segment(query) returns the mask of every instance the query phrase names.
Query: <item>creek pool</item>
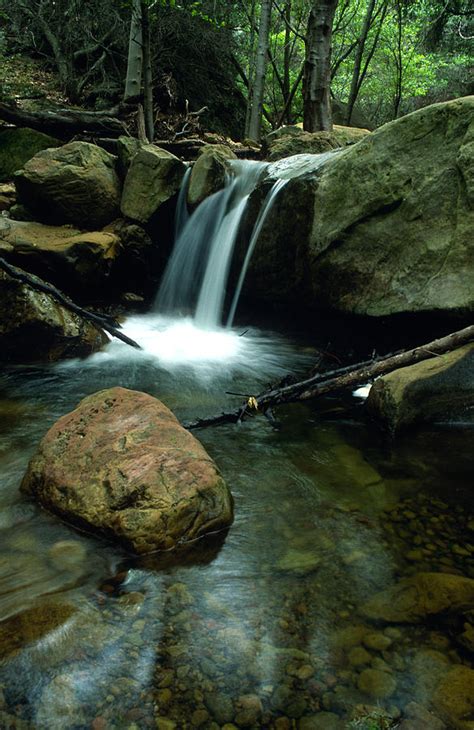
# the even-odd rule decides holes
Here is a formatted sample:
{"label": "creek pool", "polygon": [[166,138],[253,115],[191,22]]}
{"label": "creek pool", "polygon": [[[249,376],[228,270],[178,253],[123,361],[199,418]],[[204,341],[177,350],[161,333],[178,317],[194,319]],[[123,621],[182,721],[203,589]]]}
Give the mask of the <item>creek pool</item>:
{"label": "creek pool", "polygon": [[113,545],[74,530],[20,496],[18,488],[29,458],[49,426],[91,392],[117,385],[145,391],[162,399],[183,421],[207,415],[242,402],[225,391],[256,393],[288,373],[303,374],[317,359],[313,348],[274,333],[248,329],[213,332],[197,331],[190,320],[168,321],[152,315],[128,319],[125,331],[145,346],[141,353],[114,341],[103,354],[54,366],[10,368],[0,374],[0,728],[78,730],[266,727],[337,730],[348,727],[390,727],[407,717],[415,717],[411,728],[431,727],[423,721],[440,679],[451,664],[472,666],[468,653],[456,640],[457,627],[434,621],[426,625],[374,625],[358,609],[376,592],[417,571],[441,571],[474,577],[474,520],[472,512],[473,429],[438,426],[389,443],[363,422],[360,401],[350,395],[309,405],[294,404],[277,410],[282,429],[274,431],[263,417],[195,432],[223,473],[235,499],[235,522],[229,531],[195,543],[177,560],[174,553],[135,558]]}

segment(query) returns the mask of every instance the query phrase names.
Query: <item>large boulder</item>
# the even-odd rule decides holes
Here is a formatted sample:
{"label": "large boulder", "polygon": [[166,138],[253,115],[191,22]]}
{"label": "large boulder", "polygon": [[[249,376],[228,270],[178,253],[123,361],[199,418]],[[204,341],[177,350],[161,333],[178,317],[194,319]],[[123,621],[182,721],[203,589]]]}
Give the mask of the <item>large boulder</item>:
{"label": "large boulder", "polygon": [[19,362],[52,361],[68,357],[86,356],[100,349],[108,340],[103,332],[60,305],[48,294],[42,293],[0,271],[0,361],[15,363]]}
{"label": "large boulder", "polygon": [[411,577],[402,579],[395,585],[378,593],[362,606],[363,615],[373,620],[384,621],[390,623],[418,623],[437,615],[462,613],[474,609],[474,579],[468,578],[453,574],[439,573],[418,573]]}
{"label": "large boulder", "polygon": [[202,147],[197,160],[193,166],[191,174],[187,196],[187,201],[190,206],[194,208],[207,197],[224,187],[227,173],[229,160],[237,159],[235,154],[227,145],[217,144],[213,145],[209,144]]}
{"label": "large boulder", "polygon": [[39,220],[56,224],[71,223],[90,230],[102,227],[118,216],[120,201],[120,182],[115,168],[116,158],[98,146],[86,142],[75,141],[56,149],[43,150],[30,159],[14,177],[20,202],[36,214]]}
{"label": "large boulder", "polygon": [[60,227],[44,225],[39,223],[15,221],[7,218],[0,218],[0,244],[8,244],[7,258],[18,266],[41,276],[55,284],[62,290],[79,294],[82,299],[87,299],[91,293],[95,293],[103,288],[111,272],[112,266],[122,249],[119,237],[111,231],[85,232],[66,226]]}
{"label": "large boulder", "polygon": [[0,133],[0,182],[10,180],[16,171],[23,167],[25,163],[39,152],[45,149],[58,147],[62,144],[59,140],[35,130],[27,128],[14,128],[12,129],[6,129]]}
{"label": "large boulder", "polygon": [[366,406],[370,414],[375,420],[392,433],[415,423],[464,418],[469,410],[474,406],[474,344],[470,344],[443,355],[421,362],[414,365],[396,370],[376,380],[370,391]]}
{"label": "large boulder", "polygon": [[[318,170],[302,174],[286,183],[262,230],[244,289],[248,296],[287,305],[330,308],[341,312],[375,316],[418,312],[471,313],[474,308],[474,260],[472,239],[474,191],[474,97],[465,97],[453,101],[432,105],[385,125],[357,143],[331,155]],[[255,193],[254,198],[262,201],[266,182]]]}
{"label": "large boulder", "polygon": [[157,211],[160,206],[174,196],[180,188],[186,169],[186,165],[172,154],[154,145],[149,144],[143,146],[132,158],[125,180],[121,204],[122,214],[126,217],[142,223],[147,223]]}
{"label": "large boulder", "polygon": [[146,394],[118,387],[96,393],[84,399],[74,411],[62,417],[46,434],[30,463],[21,487],[22,491],[33,496],[47,509],[61,516],[70,522],[116,538],[127,547],[140,554],[169,549],[207,533],[229,526],[233,519],[232,497],[215,465],[199,442],[179,424],[174,415],[158,400]]}

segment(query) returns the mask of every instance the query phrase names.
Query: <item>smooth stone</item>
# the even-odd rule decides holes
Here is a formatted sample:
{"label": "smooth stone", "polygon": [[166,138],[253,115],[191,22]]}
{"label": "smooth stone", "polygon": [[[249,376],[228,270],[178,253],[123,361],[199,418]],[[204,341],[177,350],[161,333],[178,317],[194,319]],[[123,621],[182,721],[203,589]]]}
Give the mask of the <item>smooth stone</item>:
{"label": "smooth stone", "polygon": [[360,673],[357,684],[360,691],[368,695],[374,699],[385,699],[389,697],[395,692],[397,684],[395,679],[389,674],[383,671],[372,669],[365,669]]}

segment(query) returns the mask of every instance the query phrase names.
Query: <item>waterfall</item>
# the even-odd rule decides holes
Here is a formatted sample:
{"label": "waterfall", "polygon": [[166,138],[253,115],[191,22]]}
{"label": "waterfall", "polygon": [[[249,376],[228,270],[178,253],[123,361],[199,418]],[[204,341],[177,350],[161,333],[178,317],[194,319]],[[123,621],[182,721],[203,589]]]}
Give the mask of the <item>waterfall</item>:
{"label": "waterfall", "polygon": [[266,197],[258,215],[249,243],[246,255],[244,260],[235,291],[229,312],[227,323],[228,328],[232,326],[242,287],[252,255],[261,232],[264,223],[280,190],[287,184],[288,179],[278,179],[272,186]]}
{"label": "waterfall", "polygon": [[206,328],[214,328],[220,325],[224,298],[232,255],[241,219],[249,197],[267,164],[253,161],[234,161],[224,188],[205,199],[189,217],[178,234],[172,254],[165,271],[156,302],[156,309],[162,313],[192,313],[197,325]]}
{"label": "waterfall", "polygon": [[318,155],[300,154],[271,164],[252,161],[232,161],[225,187],[207,198],[189,215],[186,200],[191,170],[186,173],[178,200],[175,228],[175,245],[164,274],[155,304],[155,310],[163,314],[191,314],[197,327],[210,330],[220,327],[229,272],[234,248],[241,221],[250,196],[264,173],[274,182],[264,201],[254,226],[227,320],[228,328],[232,325],[248,266],[265,221],[280,191],[289,180],[298,175],[312,173],[324,164],[336,151]]}
{"label": "waterfall", "polygon": [[180,190],[177,203],[175,216],[174,237],[175,242],[179,237],[184,227],[189,219],[189,212],[187,206],[187,197],[192,167],[189,166],[184,176]]}

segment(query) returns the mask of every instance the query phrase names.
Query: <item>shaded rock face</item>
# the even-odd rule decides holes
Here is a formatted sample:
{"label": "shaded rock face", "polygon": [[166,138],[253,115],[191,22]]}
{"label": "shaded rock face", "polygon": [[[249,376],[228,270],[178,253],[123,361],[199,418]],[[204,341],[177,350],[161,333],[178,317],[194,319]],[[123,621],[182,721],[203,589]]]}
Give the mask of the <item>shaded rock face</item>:
{"label": "shaded rock face", "polygon": [[55,361],[62,358],[82,356],[86,356],[99,350],[108,340],[104,333],[59,305],[49,295],[35,291],[30,287],[15,280],[0,270],[0,360],[10,362]]}
{"label": "shaded rock face", "polygon": [[41,221],[57,224],[70,223],[90,230],[104,226],[118,216],[120,200],[120,183],[115,167],[116,158],[95,145],[78,141],[67,144],[60,148],[44,150],[36,155],[24,165],[24,168],[16,173],[15,180],[20,202],[27,206]]}
{"label": "shaded rock face", "polygon": [[11,184],[0,184],[0,213],[8,210],[15,204],[16,198],[16,192],[15,187]]}
{"label": "shaded rock face", "polygon": [[55,284],[61,289],[70,292],[78,293],[82,299],[87,299],[91,291],[102,288],[110,274],[114,262],[122,250],[119,237],[112,232],[82,232],[71,227],[64,227],[49,226],[33,222],[20,222],[5,218],[0,218],[0,245],[8,246],[7,258],[16,265],[41,276]]}
{"label": "shaded rock face", "polygon": [[370,619],[392,623],[416,623],[424,621],[429,617],[444,614],[460,613],[474,609],[474,580],[457,575],[441,573],[419,573],[411,577],[401,580],[394,586],[377,594],[362,607],[362,613]]}
{"label": "shaded rock face", "polygon": [[174,415],[158,400],[146,394],[117,387],[94,394],[84,399],[73,412],[62,417],[47,433],[30,463],[21,487],[23,491],[35,497],[44,507],[71,522],[115,538],[138,554],[173,548],[178,544],[230,525],[233,519],[232,498],[214,463],[199,442],[179,424]]}
{"label": "shaded rock face", "polygon": [[125,180],[121,204],[122,214],[126,217],[142,223],[147,223],[157,211],[160,206],[174,196],[180,188],[186,169],[186,165],[172,154],[153,145],[149,144],[143,146],[133,157]]}
{"label": "shaded rock face", "polygon": [[[465,315],[474,309],[474,259],[472,242],[474,161],[474,97],[466,97],[449,102],[432,105],[388,124],[331,158],[315,173],[302,175],[285,186],[262,231],[243,294],[254,296],[253,282],[271,280],[273,291],[280,290],[279,303],[283,306],[307,305],[374,317],[401,313],[436,312]],[[307,271],[310,288],[297,286],[301,270]],[[287,261],[276,280],[275,260]]]}
{"label": "shaded rock face", "polygon": [[58,147],[62,144],[59,140],[37,131],[27,128],[16,128],[14,129],[6,129],[0,133],[0,182],[10,180],[16,171],[23,167],[26,162],[39,152],[45,149]]}
{"label": "shaded rock face", "polygon": [[121,251],[119,256],[114,259],[111,271],[111,284],[114,290],[122,293],[122,295],[134,293],[140,297],[151,298],[156,292],[157,285],[156,276],[157,267],[155,261],[157,248],[146,231],[138,225],[124,219],[118,219],[104,229],[104,233],[110,233],[119,238]]}
{"label": "shaded rock face", "polygon": [[393,433],[414,423],[438,421],[448,419],[465,418],[469,410],[474,407],[474,344],[469,344],[450,353],[397,370],[376,380],[370,391],[366,406],[371,416],[386,429]]}
{"label": "shaded rock face", "polygon": [[205,198],[223,188],[225,184],[225,181],[228,168],[228,161],[232,159],[237,159],[233,151],[228,146],[216,144],[218,145],[205,145],[200,151],[199,156],[192,169],[187,196],[187,202],[192,207],[197,207]]}
{"label": "shaded rock face", "polygon": [[306,132],[300,127],[296,125],[281,128],[269,134],[265,139],[264,150],[265,157],[270,161],[275,161],[292,155],[305,153],[318,154],[358,142],[370,133],[368,129],[363,129],[334,125],[332,132],[320,132],[312,133]]}

